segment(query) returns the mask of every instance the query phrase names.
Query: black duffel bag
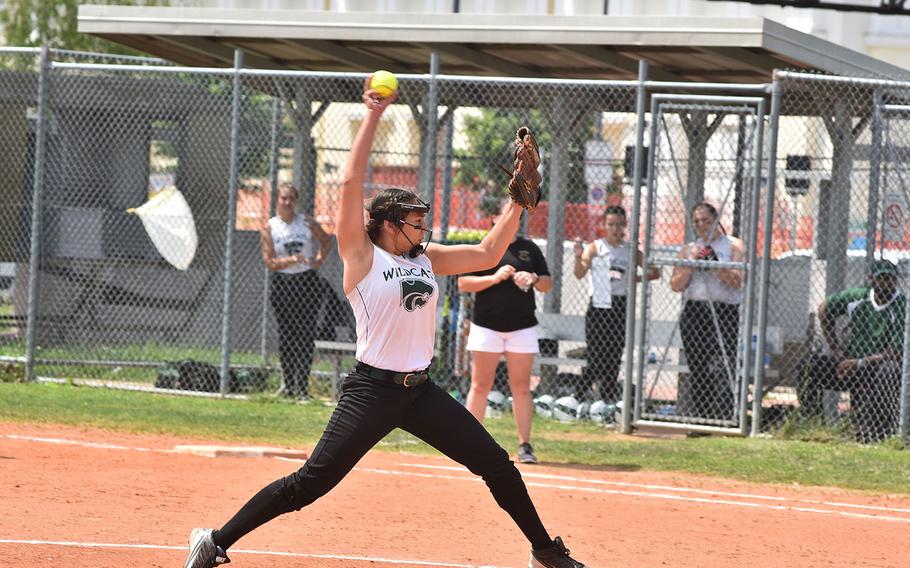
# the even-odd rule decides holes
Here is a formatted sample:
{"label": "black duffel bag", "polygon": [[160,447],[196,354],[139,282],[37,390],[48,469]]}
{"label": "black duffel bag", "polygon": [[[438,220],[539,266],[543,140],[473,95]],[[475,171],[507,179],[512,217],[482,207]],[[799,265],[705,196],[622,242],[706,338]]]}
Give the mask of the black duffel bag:
{"label": "black duffel bag", "polygon": [[167,362],[159,369],[155,384],[157,388],[207,392],[218,392],[220,388],[220,373],[217,367],[211,364],[188,359],[174,362]]}
{"label": "black duffel bag", "polygon": [[260,368],[246,368],[231,368],[229,376],[229,392],[236,393],[260,392],[266,390],[269,373],[266,369]]}
{"label": "black duffel bag", "polygon": [[[219,393],[221,380],[219,367],[208,363],[189,359],[175,362],[167,362],[159,369],[155,384],[157,388]],[[267,385],[268,371],[260,368],[230,368],[228,391],[232,393],[243,392],[252,392],[265,390]]]}

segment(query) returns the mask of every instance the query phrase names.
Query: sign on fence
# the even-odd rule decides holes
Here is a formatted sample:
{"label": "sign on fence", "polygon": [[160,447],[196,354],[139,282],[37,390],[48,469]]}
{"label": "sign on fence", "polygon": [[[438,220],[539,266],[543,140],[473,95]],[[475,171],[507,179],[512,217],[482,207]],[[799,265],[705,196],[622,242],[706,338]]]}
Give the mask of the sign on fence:
{"label": "sign on fence", "polygon": [[590,140],[585,143],[585,162],[584,177],[589,189],[588,196],[588,203],[594,205],[604,205],[606,201],[607,187],[613,183],[613,147],[609,141]]}
{"label": "sign on fence", "polygon": [[902,193],[892,192],[885,195],[883,203],[883,207],[882,236],[885,241],[902,241],[904,232],[906,226],[908,209],[906,199]]}

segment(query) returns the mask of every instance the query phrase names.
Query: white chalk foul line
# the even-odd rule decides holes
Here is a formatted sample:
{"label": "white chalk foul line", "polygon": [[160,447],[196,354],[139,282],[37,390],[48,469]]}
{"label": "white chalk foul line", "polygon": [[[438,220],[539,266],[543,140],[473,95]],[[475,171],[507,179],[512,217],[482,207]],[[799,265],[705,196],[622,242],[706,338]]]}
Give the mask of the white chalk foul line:
{"label": "white chalk foul line", "polygon": [[[880,521],[910,523],[910,518],[885,515],[866,514],[809,507],[799,507],[723,499],[714,499],[698,497],[691,497],[666,493],[653,493],[642,491],[636,491],[613,489],[605,489],[572,485],[554,484],[534,482],[527,482],[526,486],[570,491],[612,495],[618,495],[716,505],[745,507],[759,509],[819,514]],[[429,474],[372,468],[355,468],[355,470],[387,475],[394,475],[478,482],[482,482],[481,478],[464,476],[433,474]]]}
{"label": "white chalk foul line", "polygon": [[126,451],[148,452],[169,453],[176,453],[172,450],[126,446],[111,444],[98,443],[64,439],[26,436],[6,434],[2,437],[10,439],[64,445],[70,445],[100,449],[106,449]]}
{"label": "white chalk foul line", "polygon": [[[782,502],[793,502],[844,508],[851,508],[892,513],[910,513],[910,509],[838,502],[774,496],[695,488],[690,488],[660,485],[590,479],[552,474],[537,473],[522,471],[522,478],[544,479],[623,487],[708,495],[714,495],[737,498],[762,500]],[[464,472],[471,475],[469,471],[462,467],[408,463],[402,463],[401,466],[407,467]]]}
{"label": "white chalk foul line", "polygon": [[[720,505],[745,507],[819,514],[881,521],[910,523],[910,518],[870,514],[856,513],[811,507],[799,507],[723,499],[715,499],[638,491],[603,489],[580,486],[529,482],[528,486],[535,487],[661,499]],[[903,509],[845,503],[784,498],[780,497],[726,492],[701,489],[607,481],[529,472],[522,472],[523,477],[629,487],[679,493],[688,493],[712,495],[721,495],[738,499],[749,499],[804,503],[812,505],[880,511],[890,513],[910,513],[909,509]],[[96,443],[73,440],[12,435],[3,435],[5,438],[48,443],[72,445],[96,448],[148,452],[175,453],[171,450],[146,448]],[[475,476],[457,476],[419,473],[375,468],[358,468],[354,470],[381,474],[478,482],[483,481]],[[463,467],[405,463],[401,466],[445,470],[469,473]],[[284,461],[305,462],[299,459],[275,457]]]}
{"label": "white chalk foul line", "polygon": [[[477,565],[406,559],[395,559],[382,557],[305,553],[284,552],[243,549],[231,549],[230,554],[240,554],[337,560],[352,561],[368,563],[381,563],[385,565],[403,565],[428,566],[444,568],[499,568],[492,565]],[[186,546],[174,546],[147,544],[132,544],[108,543],[34,540],[16,539],[0,539],[0,544],[14,544],[44,546],[60,546],[84,548],[142,549],[172,550],[187,551]]]}

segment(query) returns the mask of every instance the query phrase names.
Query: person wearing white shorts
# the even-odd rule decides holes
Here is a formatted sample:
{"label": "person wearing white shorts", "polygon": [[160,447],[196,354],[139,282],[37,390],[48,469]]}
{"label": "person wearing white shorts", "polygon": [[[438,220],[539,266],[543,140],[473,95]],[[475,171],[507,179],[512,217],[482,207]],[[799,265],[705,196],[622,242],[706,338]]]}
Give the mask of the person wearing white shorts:
{"label": "person wearing white shorts", "polygon": [[472,323],[466,347],[469,351],[501,354],[505,353],[526,354],[537,354],[539,350],[537,326],[531,327],[509,332],[501,332]]}
{"label": "person wearing white shorts", "polygon": [[472,292],[476,294],[470,330],[466,347],[472,354],[472,377],[465,407],[482,423],[485,417],[489,394],[493,386],[496,372],[501,356],[505,356],[513,410],[519,437],[518,459],[522,463],[538,463],[530,443],[533,405],[530,387],[530,378],[534,354],[538,353],[537,321],[534,314],[536,308],[534,290],[544,293],[552,289],[552,280],[544,257],[538,246],[528,239],[517,236],[497,266],[489,270],[459,277],[458,284],[460,292]]}

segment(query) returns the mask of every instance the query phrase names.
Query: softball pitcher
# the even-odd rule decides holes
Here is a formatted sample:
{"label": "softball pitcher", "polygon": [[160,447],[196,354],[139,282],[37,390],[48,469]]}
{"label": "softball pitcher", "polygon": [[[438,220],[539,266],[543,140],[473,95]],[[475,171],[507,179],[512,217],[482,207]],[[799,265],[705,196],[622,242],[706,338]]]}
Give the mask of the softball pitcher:
{"label": "softball pitcher", "polygon": [[432,231],[424,224],[428,206],[408,190],[388,189],[371,201],[368,226],[363,225],[362,204],[364,173],[380,116],[396,96],[381,98],[369,86],[369,77],[364,91],[365,117],[355,139],[347,166],[336,225],[339,250],[344,266],[342,285],[355,314],[357,338],[356,367],[342,382],[342,395],[317,446],[303,468],[262,488],[221,529],[194,529],[190,536],[190,551],[184,568],[208,568],[229,562],[226,551],[244,535],[280,515],[303,508],[329,492],[374,445],[397,427],[418,437],[483,478],[500,507],[509,514],[532,545],[529,567],[584,568],[583,564],[572,559],[561,538],[551,539],[540,519],[518,471],[509,456],[466,409],[430,379],[428,371],[434,349],[438,292],[436,276],[478,271],[492,267],[502,258],[518,227],[522,209],[513,203],[481,244],[446,246],[428,242]]}

